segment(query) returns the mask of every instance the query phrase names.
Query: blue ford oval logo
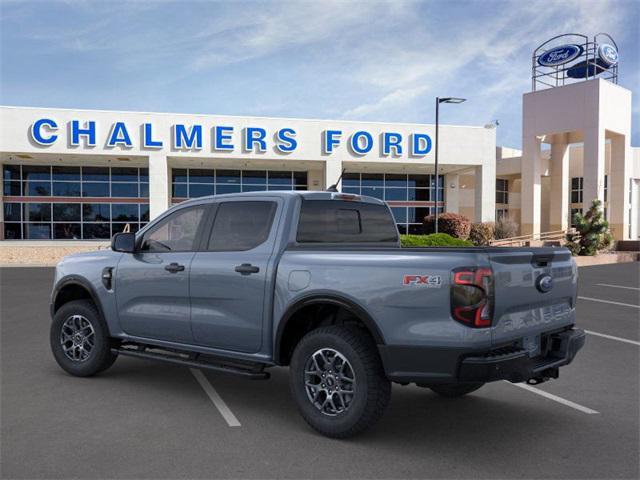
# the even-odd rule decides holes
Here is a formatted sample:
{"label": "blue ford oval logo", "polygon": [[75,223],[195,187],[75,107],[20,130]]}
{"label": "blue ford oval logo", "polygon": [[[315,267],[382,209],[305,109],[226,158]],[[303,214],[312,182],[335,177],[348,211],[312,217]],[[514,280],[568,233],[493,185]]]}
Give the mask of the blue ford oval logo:
{"label": "blue ford oval logo", "polygon": [[538,57],[538,65],[551,67],[561,65],[569,62],[575,59],[582,54],[583,50],[582,46],[571,44],[568,44],[560,46],[548,50]]}
{"label": "blue ford oval logo", "polygon": [[547,274],[543,274],[538,277],[536,281],[536,288],[541,292],[546,293],[552,290],[553,286],[553,278]]}
{"label": "blue ford oval logo", "polygon": [[609,66],[615,65],[618,61],[618,53],[617,49],[613,46],[609,44],[601,44],[598,49],[598,56],[600,60]]}

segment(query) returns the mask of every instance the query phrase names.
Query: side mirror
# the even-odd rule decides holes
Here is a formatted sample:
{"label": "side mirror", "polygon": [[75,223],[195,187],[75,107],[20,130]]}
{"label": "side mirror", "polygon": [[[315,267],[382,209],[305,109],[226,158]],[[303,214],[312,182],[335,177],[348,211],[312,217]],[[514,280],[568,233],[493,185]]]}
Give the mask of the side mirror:
{"label": "side mirror", "polygon": [[111,249],[114,251],[128,253],[135,253],[135,234],[128,232],[121,232],[115,234],[112,238],[111,245]]}

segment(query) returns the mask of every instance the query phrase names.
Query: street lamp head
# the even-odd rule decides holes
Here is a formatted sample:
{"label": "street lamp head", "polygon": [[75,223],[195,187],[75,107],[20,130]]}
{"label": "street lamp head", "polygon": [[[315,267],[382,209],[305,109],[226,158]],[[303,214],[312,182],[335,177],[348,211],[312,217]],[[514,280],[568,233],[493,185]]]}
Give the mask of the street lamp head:
{"label": "street lamp head", "polygon": [[443,98],[438,98],[438,103],[450,103],[457,104],[465,102],[466,100],[465,98],[453,97],[447,97]]}

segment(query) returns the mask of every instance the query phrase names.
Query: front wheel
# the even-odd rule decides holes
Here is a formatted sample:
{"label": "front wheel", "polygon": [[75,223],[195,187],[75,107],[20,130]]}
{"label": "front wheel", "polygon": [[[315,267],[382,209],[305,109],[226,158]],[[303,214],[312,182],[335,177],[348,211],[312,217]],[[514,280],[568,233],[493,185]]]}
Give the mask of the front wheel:
{"label": "front wheel", "polygon": [[50,344],[53,355],[60,367],[72,375],[81,377],[90,376],[107,369],[115,362],[117,355],[111,352],[112,343],[107,326],[93,303],[86,300],[77,300],[65,304],[55,313],[50,332]]}
{"label": "front wheel", "polygon": [[300,412],[307,423],[316,430],[326,436],[334,438],[344,438],[352,436],[372,426],[383,414],[390,400],[391,384],[384,374],[384,370],[374,342],[367,332],[357,327],[330,326],[316,329],[304,336],[295,349],[290,366],[290,386],[292,394]]}
{"label": "front wheel", "polygon": [[478,383],[467,383],[449,384],[431,385],[429,388],[436,393],[444,397],[453,398],[462,396],[477,390],[482,387],[485,383],[476,382]]}

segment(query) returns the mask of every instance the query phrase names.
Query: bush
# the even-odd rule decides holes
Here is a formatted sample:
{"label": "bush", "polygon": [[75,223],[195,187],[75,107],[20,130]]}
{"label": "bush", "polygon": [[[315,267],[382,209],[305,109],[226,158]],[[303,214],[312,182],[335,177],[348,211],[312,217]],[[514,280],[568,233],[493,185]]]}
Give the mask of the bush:
{"label": "bush", "polygon": [[401,243],[402,247],[463,247],[474,246],[470,242],[456,238],[444,233],[437,233],[439,234],[421,235],[401,235]]}
{"label": "bush", "polygon": [[473,223],[470,230],[469,239],[474,245],[481,246],[485,246],[489,245],[494,238],[494,234],[495,226],[494,222],[485,222],[481,223]]}
{"label": "bush", "polygon": [[613,242],[613,238],[609,232],[609,224],[604,218],[600,201],[595,199],[586,214],[576,213],[574,216],[574,221],[576,232],[567,233],[567,242],[565,246],[571,251],[573,255],[588,256],[596,255],[600,251],[609,248]]}
{"label": "bush", "polygon": [[518,235],[519,225],[515,221],[508,217],[501,217],[495,222],[494,229],[494,237],[496,240],[510,238],[514,237]]}
{"label": "bush", "polygon": [[[438,215],[438,233],[444,233],[456,238],[466,240],[469,236],[471,225],[470,220],[463,215],[452,213],[444,213]],[[431,234],[435,232],[435,215],[429,215],[423,219],[424,234]]]}

